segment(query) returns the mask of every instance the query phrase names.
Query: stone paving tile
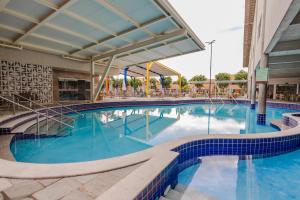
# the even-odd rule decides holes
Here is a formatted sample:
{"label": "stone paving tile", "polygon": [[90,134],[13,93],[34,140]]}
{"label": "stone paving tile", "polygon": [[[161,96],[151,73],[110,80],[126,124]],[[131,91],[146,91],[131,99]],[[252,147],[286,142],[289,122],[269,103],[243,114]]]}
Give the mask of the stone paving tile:
{"label": "stone paving tile", "polygon": [[7,179],[3,178],[0,178],[0,192],[12,186],[11,182]]}
{"label": "stone paving tile", "polygon": [[43,185],[44,187],[45,185],[45,187],[50,185],[58,181],[60,179],[43,179],[39,180],[36,180]]}
{"label": "stone paving tile", "polygon": [[92,175],[87,175],[72,177],[72,178],[80,182],[80,183],[84,184],[96,177],[98,174],[90,174]]}
{"label": "stone paving tile", "polygon": [[9,179],[9,180],[12,184],[16,184],[27,181],[28,180],[22,179]]}
{"label": "stone paving tile", "polygon": [[140,163],[139,165],[135,165],[124,168],[123,168],[116,170],[114,170],[106,173],[109,173],[123,178],[129,174],[134,170],[138,168],[139,166],[140,168]]}
{"label": "stone paving tile", "polygon": [[77,181],[77,180],[70,178],[66,178],[61,180],[60,180],[40,191],[33,194],[33,197],[38,200],[55,200],[60,199],[72,191],[75,190],[81,186],[80,182]]}
{"label": "stone paving tile", "polygon": [[87,194],[81,191],[77,190],[76,190],[74,191],[73,191],[65,196],[66,197],[64,197],[60,200],[93,200],[93,198]]}
{"label": "stone paving tile", "polygon": [[102,173],[100,174],[99,174],[94,178],[90,181],[83,185],[80,189],[82,191],[86,193],[95,198],[111,187],[113,185],[118,182],[121,178],[118,176],[107,173]]}
{"label": "stone paving tile", "polygon": [[35,192],[39,191],[39,190],[43,189],[43,186],[39,183],[36,181],[31,180],[27,180],[22,182],[17,183],[12,186],[8,188],[3,191],[4,197],[7,199],[20,199],[29,196]]}

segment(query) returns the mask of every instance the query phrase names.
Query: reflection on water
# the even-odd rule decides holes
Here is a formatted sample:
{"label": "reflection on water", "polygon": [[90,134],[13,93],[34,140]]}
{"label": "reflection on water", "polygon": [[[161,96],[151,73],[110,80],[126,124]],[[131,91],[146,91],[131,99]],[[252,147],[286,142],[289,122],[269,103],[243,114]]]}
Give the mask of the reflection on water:
{"label": "reflection on water", "polygon": [[221,156],[203,157],[201,164],[194,165],[186,169],[179,174],[178,180],[179,184],[185,185],[187,187],[186,192],[193,191],[197,191],[214,199],[227,200],[286,200],[299,199],[300,187],[300,170],[300,151],[290,153],[274,157],[261,159],[250,160],[241,160],[236,156]]}
{"label": "reflection on water", "polygon": [[[27,162],[44,162],[48,163],[59,162],[74,162],[101,159],[123,155],[139,151],[161,143],[185,136],[193,135],[223,133],[224,134],[238,134],[275,131],[275,129],[269,126],[269,120],[266,126],[256,125],[256,113],[247,106],[241,105],[214,105],[199,104],[195,105],[190,105],[159,107],[144,107],[109,109],[86,111],[84,119],[76,116],[75,127],[70,133],[57,133],[58,138],[41,128],[47,137],[30,139],[20,139],[11,144],[11,148],[16,160]],[[280,119],[283,112],[287,112],[287,110],[275,109],[268,109],[267,115],[267,119]]]}

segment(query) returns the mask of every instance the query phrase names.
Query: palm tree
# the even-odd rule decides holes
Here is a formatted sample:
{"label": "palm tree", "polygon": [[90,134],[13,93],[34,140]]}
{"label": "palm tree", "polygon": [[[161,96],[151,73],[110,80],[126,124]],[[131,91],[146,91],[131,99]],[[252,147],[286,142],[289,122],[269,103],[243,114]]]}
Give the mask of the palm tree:
{"label": "palm tree", "polygon": [[129,80],[129,84],[134,90],[134,96],[136,93],[136,91],[138,87],[142,86],[142,81],[141,80],[134,77]]}

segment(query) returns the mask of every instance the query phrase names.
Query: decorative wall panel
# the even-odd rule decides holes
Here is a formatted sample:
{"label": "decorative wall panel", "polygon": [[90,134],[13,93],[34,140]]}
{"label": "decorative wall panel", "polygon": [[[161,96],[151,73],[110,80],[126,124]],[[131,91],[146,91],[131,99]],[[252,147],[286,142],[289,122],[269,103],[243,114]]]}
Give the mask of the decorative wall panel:
{"label": "decorative wall panel", "polygon": [[47,66],[35,64],[25,64],[18,62],[12,61],[0,60],[0,95],[5,96],[9,96],[14,93],[18,94],[26,92],[30,92],[32,95],[36,95],[38,99],[41,103],[47,103],[52,102],[53,90],[53,72],[51,66]]}

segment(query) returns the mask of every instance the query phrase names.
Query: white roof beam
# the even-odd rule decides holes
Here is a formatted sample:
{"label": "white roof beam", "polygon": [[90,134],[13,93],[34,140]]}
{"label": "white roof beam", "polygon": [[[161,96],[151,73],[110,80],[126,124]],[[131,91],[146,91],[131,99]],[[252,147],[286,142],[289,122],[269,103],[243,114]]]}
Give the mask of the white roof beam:
{"label": "white roof beam", "polygon": [[[44,23],[43,25],[51,28],[58,31],[74,36],[93,43],[93,45],[97,43],[97,40],[78,33],[53,24],[48,23]],[[24,20],[31,22],[38,25],[39,23],[40,25],[40,21],[28,16],[14,11],[6,8],[2,11],[12,16],[17,17]],[[4,29],[19,33],[24,35],[26,32],[20,29],[19,29],[5,25],[2,25],[1,23],[0,27]],[[85,50],[90,51],[95,53],[99,53],[96,51],[94,51],[90,49],[86,49],[75,45],[70,43],[69,43],[66,45],[74,47],[81,51],[81,50]],[[43,36],[39,34],[31,33],[38,37],[44,37],[44,39],[51,40],[53,40],[54,39],[46,36]],[[116,48],[109,45],[104,45],[107,47],[112,49]],[[55,41],[59,43],[62,43],[57,40]],[[41,0],[36,0],[39,1]]]}
{"label": "white roof beam", "polygon": [[36,19],[26,15],[20,13],[10,9],[6,8],[4,8],[2,12],[15,17],[31,22],[37,24],[39,23],[39,20]]}
{"label": "white roof beam", "polygon": [[66,9],[77,1],[78,0],[69,0],[58,9],[53,12],[42,20],[36,25],[33,27],[28,31],[20,37],[13,42],[18,43],[29,35],[36,30],[41,26],[56,16],[64,10]]}
{"label": "white roof beam", "polygon": [[33,0],[36,2],[42,5],[52,9],[56,11],[60,8],[59,7],[48,0]]}
{"label": "white roof beam", "polygon": [[9,0],[1,0],[0,3],[0,12],[1,12],[5,9],[6,5],[11,1]]}
{"label": "white roof beam", "polygon": [[[84,49],[84,50],[92,48],[97,46],[102,45],[111,40],[117,38],[121,36],[123,36],[139,29],[140,28],[134,28],[119,34],[118,35],[117,37],[111,37],[107,39],[101,40],[97,42],[95,43],[97,44],[93,44],[85,48]],[[157,23],[163,20],[167,19],[168,18],[164,16],[147,22],[140,26],[145,27],[146,27],[153,24]],[[80,52],[81,51],[76,51],[71,54],[76,54]]]}
{"label": "white roof beam", "polygon": [[31,36],[41,39],[56,43],[67,46],[78,49],[81,49],[81,47],[77,45],[75,45],[71,43],[64,41],[60,41],[62,40],[55,39],[51,37],[45,36],[40,34],[34,33],[32,33]]}
{"label": "white roof beam", "polygon": [[[127,21],[128,21],[136,27],[136,29],[138,29],[142,30],[150,35],[150,36],[154,37],[157,36],[146,27],[148,26],[143,26],[138,22],[134,19],[129,16],[120,9],[115,6],[107,1],[108,0],[97,0],[98,3],[106,7],[109,10]],[[182,52],[177,49],[177,48],[173,46],[173,48],[174,48],[182,54]],[[168,16],[165,12],[164,14],[166,19]],[[148,52],[151,52],[147,49],[144,49]],[[168,46],[168,44],[164,42],[163,43]]]}
{"label": "white roof beam", "polygon": [[22,42],[24,41],[20,42],[20,46],[21,45],[25,47],[30,47],[32,49],[41,50],[47,53],[53,53],[57,55],[63,55],[68,54],[68,52],[61,50],[51,48],[38,45],[29,43],[27,42]]}
{"label": "white roof beam", "polygon": [[0,24],[0,28],[10,31],[21,34],[24,34],[26,32],[22,30],[14,27],[2,24]]}
{"label": "white roof beam", "polygon": [[136,27],[140,29],[141,29],[146,32],[152,36],[155,36],[155,34],[150,31],[145,27],[143,27],[134,19],[129,16],[120,9],[115,6],[107,1],[108,0],[97,0],[100,4],[104,6],[109,10],[132,24]]}
{"label": "white roof beam", "polygon": [[126,52],[141,48],[145,48],[146,46],[164,41],[172,38],[187,34],[187,31],[182,29],[180,30],[174,31],[174,32],[158,36],[148,40],[141,42],[136,43],[126,47],[121,48],[109,53],[107,53],[97,56],[96,56],[92,59],[96,61],[98,60],[102,60],[101,59],[113,56]]}

